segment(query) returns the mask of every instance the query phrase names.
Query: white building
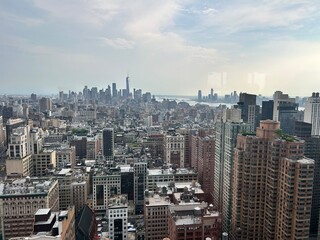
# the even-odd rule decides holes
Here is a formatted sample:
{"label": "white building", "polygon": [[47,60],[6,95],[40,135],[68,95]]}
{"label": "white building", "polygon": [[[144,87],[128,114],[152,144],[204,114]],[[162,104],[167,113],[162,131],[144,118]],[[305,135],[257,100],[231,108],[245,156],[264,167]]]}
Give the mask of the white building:
{"label": "white building", "polygon": [[108,217],[109,237],[111,240],[114,239],[118,239],[127,240],[128,234],[128,203],[127,196],[125,195],[117,195],[117,196],[110,198],[108,202],[107,217]]}
{"label": "white building", "polygon": [[103,211],[107,210],[108,202],[108,200],[111,196],[116,195],[121,193],[121,178],[120,174],[115,173],[111,173],[102,171],[97,173],[93,177],[93,207],[94,211]]}
{"label": "white building", "polygon": [[180,134],[174,133],[173,133],[166,135],[164,138],[164,159],[165,163],[170,164],[174,164],[178,166],[176,167],[184,167],[185,155],[184,157],[185,149],[185,143],[184,136]]}
{"label": "white building", "polygon": [[304,122],[311,123],[312,125],[311,135],[316,136],[320,135],[320,100],[319,93],[314,93],[313,92],[312,97],[309,97],[305,105],[304,118]]}

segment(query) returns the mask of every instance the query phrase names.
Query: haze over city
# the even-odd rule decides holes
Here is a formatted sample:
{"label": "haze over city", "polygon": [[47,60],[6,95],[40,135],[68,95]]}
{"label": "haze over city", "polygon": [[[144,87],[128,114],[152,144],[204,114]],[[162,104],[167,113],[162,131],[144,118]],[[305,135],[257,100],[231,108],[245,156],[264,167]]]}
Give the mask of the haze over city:
{"label": "haze over city", "polygon": [[13,0],[0,2],[0,57],[1,85],[0,94],[29,94],[33,92],[40,94],[56,93],[60,90],[81,90],[85,84],[105,88],[114,81],[119,87],[123,87],[124,79],[128,72],[133,86],[142,87],[146,90],[156,94],[196,95],[198,89],[208,92],[212,88],[219,94],[229,93],[234,90],[271,96],[274,91],[283,89],[291,95],[309,96],[320,79],[320,42],[319,11],[320,5],[318,1],[291,0],[253,1],[184,1],[174,0],[152,1],[143,0],[139,1],[98,1],[64,1],[36,0],[24,1]]}

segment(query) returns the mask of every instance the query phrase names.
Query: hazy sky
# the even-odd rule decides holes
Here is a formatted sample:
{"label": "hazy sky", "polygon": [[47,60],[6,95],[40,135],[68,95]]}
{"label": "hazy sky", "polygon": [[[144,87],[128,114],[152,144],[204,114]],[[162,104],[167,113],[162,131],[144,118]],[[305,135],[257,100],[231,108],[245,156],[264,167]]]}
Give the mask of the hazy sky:
{"label": "hazy sky", "polygon": [[292,95],[310,95],[312,91],[319,91],[320,79],[320,0],[209,0],[156,0],[7,0],[0,3],[0,93],[56,93],[60,90],[82,90],[83,86],[105,88],[114,81],[120,88],[124,88],[126,74],[130,74],[131,86],[158,94],[196,95],[199,88],[205,94],[209,93],[211,87],[221,95],[235,90],[260,94],[270,95],[276,90],[282,90]]}

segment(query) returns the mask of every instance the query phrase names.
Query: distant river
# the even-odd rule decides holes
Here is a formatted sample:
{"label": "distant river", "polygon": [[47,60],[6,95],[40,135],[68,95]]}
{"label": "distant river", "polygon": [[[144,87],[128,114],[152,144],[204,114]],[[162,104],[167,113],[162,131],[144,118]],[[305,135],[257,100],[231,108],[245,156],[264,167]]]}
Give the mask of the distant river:
{"label": "distant river", "polygon": [[[191,97],[185,96],[166,96],[163,95],[159,96],[155,96],[156,100],[161,102],[164,99],[174,100],[178,102],[186,102],[191,105],[193,106],[197,104],[199,104],[199,102],[195,101],[195,99],[194,98],[190,96]],[[225,105],[230,108],[232,106],[236,104],[225,103],[221,103],[201,102],[200,104],[208,105],[212,107],[217,107],[221,105]]]}
{"label": "distant river", "polygon": [[[199,102],[195,101],[195,98],[191,96],[168,96],[163,95],[159,96],[155,96],[156,100],[161,102],[164,99],[174,100],[178,102],[186,102],[193,106],[197,104],[199,104]],[[221,105],[225,105],[229,108],[230,108],[234,105],[236,105],[237,104],[224,103],[220,102],[220,103],[201,102],[200,104],[203,104],[208,105],[212,107],[217,107]],[[305,108],[299,106],[298,109],[300,111],[304,111]]]}

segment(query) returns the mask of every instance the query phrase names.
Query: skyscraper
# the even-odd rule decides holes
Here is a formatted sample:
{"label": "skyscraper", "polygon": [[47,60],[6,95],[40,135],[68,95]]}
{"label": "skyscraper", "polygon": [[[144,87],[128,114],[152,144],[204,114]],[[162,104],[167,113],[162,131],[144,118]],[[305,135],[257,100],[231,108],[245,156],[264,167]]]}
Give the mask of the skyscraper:
{"label": "skyscraper", "polygon": [[274,104],[273,100],[268,100],[270,101],[262,101],[262,109],[261,120],[265,120],[269,119],[272,120],[273,118],[273,110]]}
{"label": "skyscraper", "polygon": [[198,90],[198,101],[202,101],[202,91],[200,90]]}
{"label": "skyscraper", "polygon": [[286,133],[290,135],[293,135],[294,131],[294,125],[297,119],[298,109],[298,104],[294,102],[290,102],[284,101],[283,102],[279,102],[278,107],[278,120],[280,123],[280,128]]}
{"label": "skyscraper", "polygon": [[273,112],[273,120],[278,121],[279,121],[279,110],[278,108],[281,102],[288,102],[295,103],[295,98],[289,98],[289,95],[287,94],[282,94],[284,93],[280,91],[276,91],[273,96],[274,103]]}
{"label": "skyscraper", "polygon": [[250,131],[250,125],[243,123],[240,117],[240,109],[226,109],[224,112],[224,118],[216,123],[216,137],[215,150],[214,183],[214,204],[221,213],[222,211],[223,231],[228,232],[231,218],[232,192],[233,163],[234,161],[234,149],[236,145],[237,137],[238,133]]}
{"label": "skyscraper", "polygon": [[320,136],[311,136],[312,128],[312,124],[304,122],[295,122],[295,130],[294,135],[299,137],[305,141],[305,148],[304,152],[306,157],[313,159],[315,161],[314,176],[313,188],[312,203],[311,211],[310,226],[310,239],[318,239],[320,236]]}
{"label": "skyscraper", "polygon": [[320,134],[320,100],[319,93],[312,93],[312,97],[309,97],[305,105],[304,120],[304,122],[311,123],[312,125],[312,130],[311,134],[319,136]]}
{"label": "skyscraper", "polygon": [[[310,215],[312,192],[314,161],[309,159],[304,159],[304,141],[282,134],[280,130],[280,123],[271,120],[261,121],[255,136],[242,134],[238,136],[234,162],[233,177],[231,239],[264,239],[268,240],[279,239],[286,239],[293,236],[297,239],[308,239],[309,235]],[[300,196],[304,192],[303,197]]]}
{"label": "skyscraper", "polygon": [[104,129],[102,134],[103,148],[103,154],[107,161],[108,160],[113,160],[114,154],[114,129],[112,128],[107,128],[105,129]]}
{"label": "skyscraper", "polygon": [[147,163],[145,162],[138,162],[134,163],[134,195],[135,213],[138,214],[142,214],[144,209],[144,201],[145,193],[147,182]]}
{"label": "skyscraper", "polygon": [[260,106],[258,105],[256,105],[256,95],[244,93],[240,93],[239,99],[238,106],[241,110],[241,117],[243,121],[251,125],[251,132],[254,132],[256,127],[257,127],[260,119]]}
{"label": "skyscraper", "polygon": [[128,98],[130,94],[129,81],[129,74],[126,78],[126,90],[127,96]]}
{"label": "skyscraper", "polygon": [[118,94],[117,91],[116,83],[112,83],[112,97],[115,98],[116,98]]}

